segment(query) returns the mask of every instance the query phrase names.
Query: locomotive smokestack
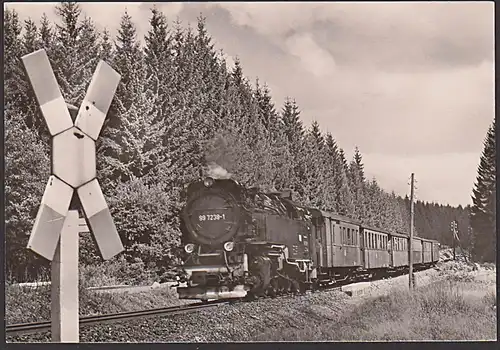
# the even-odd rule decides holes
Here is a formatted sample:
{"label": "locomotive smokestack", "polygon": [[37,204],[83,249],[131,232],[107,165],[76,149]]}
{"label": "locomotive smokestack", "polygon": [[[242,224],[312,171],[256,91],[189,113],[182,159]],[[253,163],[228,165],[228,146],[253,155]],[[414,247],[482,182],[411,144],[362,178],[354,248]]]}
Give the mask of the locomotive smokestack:
{"label": "locomotive smokestack", "polygon": [[222,167],[214,162],[208,162],[207,167],[207,176],[211,177],[215,179],[230,179],[232,174]]}

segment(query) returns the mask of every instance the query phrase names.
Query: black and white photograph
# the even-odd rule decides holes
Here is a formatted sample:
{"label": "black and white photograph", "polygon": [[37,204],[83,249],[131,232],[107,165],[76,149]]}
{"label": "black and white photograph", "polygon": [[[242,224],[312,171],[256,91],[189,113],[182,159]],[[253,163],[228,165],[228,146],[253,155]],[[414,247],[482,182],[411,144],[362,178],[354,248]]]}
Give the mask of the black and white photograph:
{"label": "black and white photograph", "polygon": [[4,294],[6,343],[118,343],[445,342],[497,341],[497,233],[496,212],[495,33],[494,2],[281,2],[3,2],[3,26]]}

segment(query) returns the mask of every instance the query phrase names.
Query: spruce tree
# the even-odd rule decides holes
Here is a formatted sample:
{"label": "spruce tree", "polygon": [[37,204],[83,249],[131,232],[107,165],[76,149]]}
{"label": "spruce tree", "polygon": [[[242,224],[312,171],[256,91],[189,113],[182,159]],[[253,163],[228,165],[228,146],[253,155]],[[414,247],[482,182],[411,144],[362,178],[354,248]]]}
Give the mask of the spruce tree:
{"label": "spruce tree", "polygon": [[358,148],[356,146],[354,155],[352,160],[349,166],[349,172],[350,188],[353,194],[355,206],[355,210],[354,217],[359,220],[366,220],[367,214],[367,205],[365,197],[365,183],[364,166],[362,162],[362,157],[360,153]]}
{"label": "spruce tree", "polygon": [[281,118],[281,122],[283,126],[283,131],[287,139],[288,148],[291,159],[291,168],[289,181],[285,186],[292,189],[301,198],[306,195],[303,185],[306,181],[305,175],[304,154],[304,139],[305,133],[303,125],[300,119],[300,111],[296,101],[289,98],[287,98],[282,109]]}
{"label": "spruce tree", "polygon": [[496,257],[496,161],[495,120],[487,133],[479,166],[477,180],[474,186],[472,197],[473,205],[471,208],[470,221],[473,232],[473,257],[480,261],[485,261],[494,262]]}

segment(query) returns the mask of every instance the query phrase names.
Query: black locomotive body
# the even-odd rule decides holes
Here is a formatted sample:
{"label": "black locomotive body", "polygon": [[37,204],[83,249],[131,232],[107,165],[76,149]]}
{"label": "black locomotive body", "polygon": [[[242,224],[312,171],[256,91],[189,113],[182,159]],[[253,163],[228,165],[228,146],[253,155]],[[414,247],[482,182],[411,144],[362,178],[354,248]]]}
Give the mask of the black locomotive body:
{"label": "black locomotive body", "polygon": [[[393,273],[408,267],[408,253],[404,256],[404,244],[408,239],[406,235],[388,233],[379,229],[365,227],[357,222],[338,215],[304,207],[292,201],[290,193],[263,193],[255,189],[247,189],[232,180],[207,178],[188,185],[186,192],[187,201],[181,215],[181,226],[185,257],[181,272],[178,276],[179,282],[186,285],[177,287],[179,298],[205,300],[243,297],[249,295],[275,294],[308,289],[342,280],[354,279],[380,273]],[[434,264],[438,260],[437,242],[415,237],[413,247],[416,269]]]}

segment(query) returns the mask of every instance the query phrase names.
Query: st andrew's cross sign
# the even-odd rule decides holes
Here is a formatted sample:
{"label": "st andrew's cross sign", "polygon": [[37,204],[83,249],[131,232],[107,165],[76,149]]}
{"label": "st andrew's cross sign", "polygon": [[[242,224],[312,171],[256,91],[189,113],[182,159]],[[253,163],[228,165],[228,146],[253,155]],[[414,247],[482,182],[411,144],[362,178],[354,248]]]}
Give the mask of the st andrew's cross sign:
{"label": "st andrew's cross sign", "polygon": [[90,83],[87,92],[74,123],[60,90],[45,50],[41,49],[25,56],[22,59],[42,112],[52,138],[52,156],[51,173],[43,195],[41,204],[28,243],[28,248],[47,259],[52,261],[74,192],[76,190],[91,231],[95,238],[102,256],[106,261],[124,250],[96,176],[96,167],[95,144],[100,132],[120,79],[120,75],[104,62],[100,61]]}

